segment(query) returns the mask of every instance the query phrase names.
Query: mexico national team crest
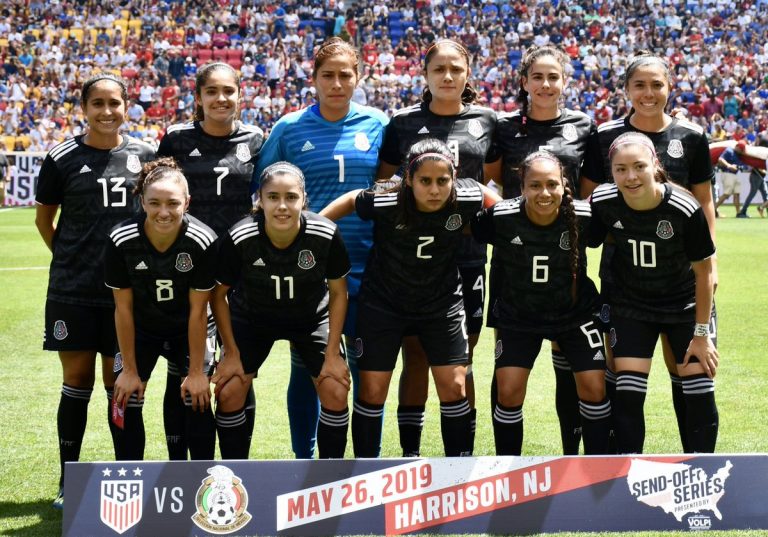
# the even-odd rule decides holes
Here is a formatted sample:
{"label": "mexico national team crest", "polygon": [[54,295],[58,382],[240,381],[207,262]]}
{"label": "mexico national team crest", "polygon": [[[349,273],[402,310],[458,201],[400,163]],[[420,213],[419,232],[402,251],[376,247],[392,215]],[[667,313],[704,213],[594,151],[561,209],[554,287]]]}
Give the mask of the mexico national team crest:
{"label": "mexico national team crest", "polygon": [[457,214],[453,214],[448,217],[445,226],[445,228],[450,231],[454,231],[461,228],[463,224],[462,221],[461,215]]}
{"label": "mexico national team crest", "polygon": [[476,138],[480,138],[483,134],[483,129],[481,123],[476,119],[470,119],[467,126],[467,130],[470,134]]}
{"label": "mexico national team crest", "polygon": [[571,247],[570,242],[569,233],[568,231],[564,231],[561,235],[559,243],[559,246],[562,250],[569,251]]}
{"label": "mexico national team crest", "polygon": [[188,272],[193,268],[193,264],[191,256],[187,253],[182,252],[177,255],[175,267],[178,271],[183,272]]}
{"label": "mexico national team crest", "polygon": [[496,361],[497,360],[501,357],[503,353],[503,349],[502,340],[498,339],[495,344],[494,354],[495,356]]}
{"label": "mexico national team crest", "polygon": [[679,158],[683,157],[684,153],[682,142],[678,139],[670,140],[667,150],[668,155],[674,158]]}
{"label": "mexico national team crest", "polygon": [[671,223],[667,220],[663,220],[658,223],[656,232],[657,236],[664,240],[669,239],[674,236],[674,231]]}
{"label": "mexico national team crest", "polygon": [[222,465],[216,465],[206,470],[210,477],[205,478],[197,492],[195,500],[196,512],[191,518],[198,527],[208,532],[221,535],[233,533],[244,527],[251,520],[252,516],[247,510],[248,504],[248,494],[240,479],[228,468]]}
{"label": "mexico national team crest", "polygon": [[138,523],[142,519],[143,496],[143,482],[139,480],[106,480],[101,482],[100,511],[100,518],[103,523],[120,535]]}
{"label": "mexico national team crest", "polygon": [[249,148],[246,143],[238,143],[236,147],[236,158],[245,164],[251,160],[251,153]]}
{"label": "mexico national team crest", "polygon": [[298,266],[302,269],[307,270],[313,268],[316,264],[316,260],[314,254],[309,250],[300,250],[298,258]]}
{"label": "mexico national team crest", "polygon": [[54,322],[53,332],[54,339],[61,340],[65,339],[68,335],[68,330],[65,321],[61,320],[58,320]]}
{"label": "mexico national team crest", "polygon": [[365,132],[358,132],[355,136],[354,144],[355,148],[359,150],[364,152],[370,150],[371,146],[369,139]]}
{"label": "mexico national team crest", "polygon": [[571,142],[575,141],[578,137],[578,134],[576,128],[573,124],[566,124],[563,128],[562,132],[562,136],[566,141]]}
{"label": "mexico national team crest", "polygon": [[126,169],[133,173],[140,173],[142,166],[138,156],[136,155],[129,155],[127,159],[126,165]]}

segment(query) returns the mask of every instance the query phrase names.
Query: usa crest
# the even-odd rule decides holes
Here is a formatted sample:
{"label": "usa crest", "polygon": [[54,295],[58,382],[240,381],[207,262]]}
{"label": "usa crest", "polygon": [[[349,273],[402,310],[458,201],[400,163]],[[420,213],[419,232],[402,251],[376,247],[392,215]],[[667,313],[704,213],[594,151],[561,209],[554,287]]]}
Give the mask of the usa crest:
{"label": "usa crest", "polygon": [[472,119],[468,121],[467,130],[470,134],[476,138],[480,138],[483,134],[483,129],[481,123],[476,119]]}
{"label": "usa crest", "polygon": [[566,124],[563,128],[562,135],[563,139],[570,142],[574,141],[578,138],[578,134],[576,128],[573,124]]}
{"label": "usa crest", "polygon": [[448,217],[445,226],[445,228],[450,231],[454,231],[461,228],[463,224],[461,216],[458,214],[453,214]]}
{"label": "usa crest", "polygon": [[300,250],[298,258],[298,266],[303,269],[307,270],[313,268],[316,264],[316,260],[313,253],[309,250]]}
{"label": "usa crest", "polygon": [[107,526],[119,534],[123,533],[138,523],[142,519],[143,496],[143,482],[139,480],[106,480],[101,482],[100,509],[100,520]]}
{"label": "usa crest", "polygon": [[203,480],[195,498],[196,512],[191,518],[196,525],[203,530],[211,533],[221,535],[236,532],[248,524],[253,516],[247,511],[248,503],[248,494],[240,478],[234,475],[232,470],[222,465],[217,465],[207,469],[209,476]]}
{"label": "usa crest", "polygon": [[188,272],[193,268],[193,264],[191,256],[187,253],[182,252],[177,255],[175,267],[178,271],[183,272]]}
{"label": "usa crest", "polygon": [[670,141],[667,150],[668,155],[674,158],[679,158],[683,157],[684,153],[683,146],[680,140],[675,139]]}
{"label": "usa crest", "polygon": [[568,231],[564,231],[561,235],[559,243],[559,246],[562,250],[569,251],[571,247],[570,242],[569,234]]}
{"label": "usa crest", "polygon": [[249,148],[246,143],[238,143],[236,147],[236,153],[235,155],[237,159],[244,163],[250,162],[251,158],[251,153]]}
{"label": "usa crest", "polygon": [[53,333],[54,338],[58,340],[64,340],[68,335],[68,330],[65,321],[61,320],[57,320],[54,324]]}
{"label": "usa crest", "polygon": [[674,231],[671,223],[667,220],[663,220],[658,223],[656,232],[657,236],[664,240],[669,239],[674,236]]}
{"label": "usa crest", "polygon": [[135,173],[139,173],[141,170],[141,163],[137,155],[129,155],[126,163],[126,167],[130,172]]}
{"label": "usa crest", "polygon": [[354,144],[355,148],[361,151],[367,151],[372,147],[366,133],[362,132],[358,132],[355,136]]}

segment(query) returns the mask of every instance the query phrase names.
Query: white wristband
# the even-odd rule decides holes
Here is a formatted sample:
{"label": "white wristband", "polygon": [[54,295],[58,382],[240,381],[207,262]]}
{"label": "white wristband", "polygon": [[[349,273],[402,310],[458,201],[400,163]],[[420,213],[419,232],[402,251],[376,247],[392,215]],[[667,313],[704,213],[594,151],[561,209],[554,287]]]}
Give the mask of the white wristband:
{"label": "white wristband", "polygon": [[704,323],[696,323],[694,327],[694,331],[693,335],[696,336],[705,336],[705,337],[710,335],[709,325]]}

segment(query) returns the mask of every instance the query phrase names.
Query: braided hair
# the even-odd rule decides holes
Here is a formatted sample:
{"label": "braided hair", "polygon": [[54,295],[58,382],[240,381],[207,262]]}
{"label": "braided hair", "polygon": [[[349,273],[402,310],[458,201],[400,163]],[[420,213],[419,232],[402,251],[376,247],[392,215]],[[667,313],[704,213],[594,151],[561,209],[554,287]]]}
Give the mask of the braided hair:
{"label": "braided hair", "polygon": [[559,210],[563,217],[568,229],[568,233],[570,252],[570,266],[572,277],[571,298],[575,305],[577,298],[577,285],[580,268],[579,231],[578,218],[575,212],[573,194],[564,172],[564,168],[559,158],[550,152],[543,150],[539,150],[528,155],[521,164],[521,188],[525,183],[526,179],[534,163],[540,160],[545,160],[554,163],[558,168],[561,183],[563,187],[563,195]]}
{"label": "braided hair", "polygon": [[[560,49],[551,45],[539,46],[533,45],[527,49],[521,61],[519,69],[521,78],[525,77],[527,79],[529,75],[529,70],[534,63],[539,59],[546,56],[552,56],[560,64],[563,76],[565,75],[566,65],[570,63],[569,57]],[[518,94],[516,100],[520,107],[520,112],[522,123],[521,134],[527,134],[527,118],[529,103],[529,94],[525,89],[521,79]]]}
{"label": "braided hair", "polygon": [[[440,39],[428,48],[424,58],[423,69],[426,74],[429,64],[431,60],[441,47],[453,47],[465,60],[467,68],[467,79],[464,90],[461,95],[461,102],[464,104],[470,104],[476,102],[478,93],[472,85],[469,79],[471,74],[471,56],[465,47],[461,44],[451,39]],[[422,101],[429,104],[433,98],[431,92],[427,86],[422,93]]]}

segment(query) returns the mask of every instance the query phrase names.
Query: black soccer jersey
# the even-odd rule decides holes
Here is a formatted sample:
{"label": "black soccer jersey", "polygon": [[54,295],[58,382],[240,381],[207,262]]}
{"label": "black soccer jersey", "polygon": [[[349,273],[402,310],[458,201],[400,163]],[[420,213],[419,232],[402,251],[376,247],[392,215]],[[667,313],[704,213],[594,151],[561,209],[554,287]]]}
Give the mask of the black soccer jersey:
{"label": "black soccer jersey", "polygon": [[463,228],[482,207],[483,193],[474,179],[458,179],[456,183],[457,203],[432,213],[418,213],[409,227],[399,223],[399,210],[396,192],[376,194],[370,191],[361,191],[356,200],[356,211],[362,220],[374,220],[374,245],[363,275],[360,300],[370,300],[369,305],[381,304],[389,310],[410,318],[451,312],[463,307],[460,278],[456,258],[463,236]]}
{"label": "black soccer jersey", "polygon": [[187,334],[189,311],[189,290],[206,291],[215,286],[216,248],[212,246],[216,238],[212,229],[190,215],[184,215],[181,231],[176,241],[164,252],[157,251],[151,244],[144,231],[145,214],[141,214],[114,227],[110,233],[106,254],[104,276],[106,286],[115,289],[131,288],[133,292],[133,311],[135,325],[146,333],[166,338]]}
{"label": "black soccer jersey", "polygon": [[233,287],[230,297],[230,309],[233,317],[246,321],[291,326],[315,324],[328,315],[328,291],[326,281],[344,277],[350,270],[350,261],[338,228],[331,220],[310,212],[303,212],[300,233],[289,247],[281,250],[273,246],[265,231],[263,213],[259,212],[244,219],[234,225],[222,241],[217,279],[220,283]]}
{"label": "black soccer jersey", "polygon": [[613,182],[610,161],[608,157],[610,146],[617,137],[625,132],[640,132],[649,137],[654,145],[659,160],[674,182],[688,189],[694,184],[714,182],[715,176],[710,157],[708,140],[702,127],[683,119],[673,118],[671,123],[663,132],[647,132],[638,130],[630,124],[629,116],[601,124],[598,129],[598,136],[604,169],[605,182]]}
{"label": "black soccer jersey", "polygon": [[[456,115],[446,116],[434,114],[429,110],[428,103],[421,103],[401,110],[394,114],[387,127],[380,155],[382,161],[395,165],[401,165],[413,143],[425,138],[437,138],[447,143],[457,163],[457,177],[472,178],[484,184],[483,164],[498,160],[499,156],[496,144],[496,114],[492,109],[472,104],[466,106],[462,112]],[[466,236],[460,250],[458,261],[463,266],[485,265],[485,248],[473,242],[470,236]]]}
{"label": "black soccer jersey", "polygon": [[137,213],[138,205],[132,193],[143,164],[154,158],[154,151],[149,145],[126,135],[119,146],[108,150],[94,148],[84,144],[82,135],[61,142],[49,152],[41,167],[37,186],[36,203],[60,206],[60,213],[53,239],[53,254],[49,275],[48,298],[60,302],[90,306],[109,306],[113,304],[112,294],[103,284],[103,258],[109,230],[116,224]]}
{"label": "black soccer jersey", "polygon": [[526,116],[524,129],[520,111],[500,115],[498,122],[498,139],[499,149],[503,159],[502,185],[504,199],[512,199],[521,195],[520,165],[527,156],[535,151],[544,150],[551,152],[559,158],[563,165],[565,173],[570,182],[574,196],[579,197],[580,179],[583,175],[596,183],[604,182],[595,123],[584,113],[564,108],[558,118],[546,121],[538,121]]}
{"label": "black soccer jersey", "polygon": [[239,123],[237,128],[231,135],[219,137],[206,134],[198,121],[169,126],[160,144],[158,155],[174,157],[180,164],[188,181],[191,197],[190,212],[211,227],[220,236],[225,236],[231,226],[249,213],[252,208],[250,185],[255,163],[264,140],[263,132],[256,126]]}
{"label": "black soccer jersey", "polygon": [[598,187],[591,196],[595,241],[610,231],[615,240],[615,250],[610,267],[612,281],[610,298],[612,311],[618,315],[648,321],[671,322],[689,322],[695,318],[695,278],[690,262],[703,260],[713,255],[715,250],[702,209],[690,193],[666,183],[662,203],[652,210],[636,211],[627,206],[616,184],[606,184]]}
{"label": "black soccer jersey", "polygon": [[579,240],[578,246],[580,262],[577,278],[575,302],[572,292],[571,248],[567,224],[562,214],[549,226],[539,226],[530,221],[525,210],[525,199],[519,198],[514,200],[505,200],[479,214],[473,221],[473,234],[479,241],[492,244],[498,270],[491,272],[491,278],[500,278],[503,283],[499,288],[493,280],[489,287],[499,290],[499,295],[491,306],[499,328],[511,328],[539,333],[549,333],[553,330],[569,330],[584,322],[584,314],[595,307],[598,294],[595,286],[586,273],[586,251],[591,210],[588,202],[578,200],[574,202]]}

